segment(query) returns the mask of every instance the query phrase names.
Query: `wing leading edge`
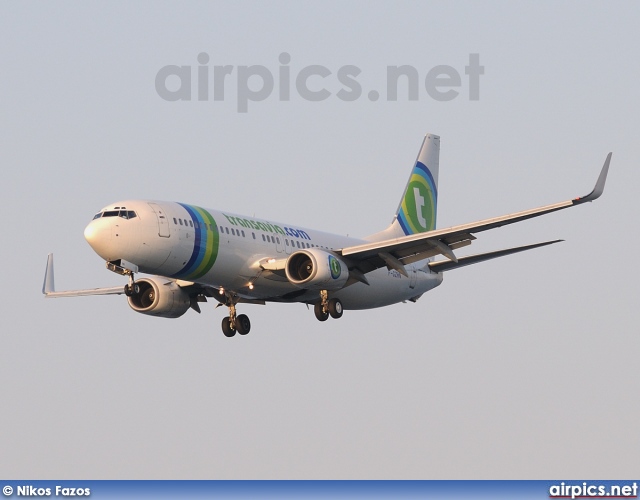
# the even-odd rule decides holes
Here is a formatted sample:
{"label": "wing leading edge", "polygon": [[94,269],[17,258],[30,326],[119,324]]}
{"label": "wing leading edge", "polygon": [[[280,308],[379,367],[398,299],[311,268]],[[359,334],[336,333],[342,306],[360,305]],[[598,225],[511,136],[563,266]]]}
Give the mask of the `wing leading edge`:
{"label": "wing leading edge", "polygon": [[[400,272],[404,271],[404,265],[438,255],[443,255],[450,260],[431,264],[431,269],[438,272],[462,266],[462,264],[451,266],[462,260],[456,257],[453,250],[471,244],[475,238],[474,233],[480,232],[529,219],[595,200],[603,193],[612,153],[609,153],[605,161],[594,188],[588,195],[557,203],[493,218],[432,231],[344,248],[338,253],[351,261],[354,271],[366,273],[382,267],[401,268]],[[466,265],[553,243],[561,240],[483,254],[485,258],[478,256],[466,257],[464,261]]]}

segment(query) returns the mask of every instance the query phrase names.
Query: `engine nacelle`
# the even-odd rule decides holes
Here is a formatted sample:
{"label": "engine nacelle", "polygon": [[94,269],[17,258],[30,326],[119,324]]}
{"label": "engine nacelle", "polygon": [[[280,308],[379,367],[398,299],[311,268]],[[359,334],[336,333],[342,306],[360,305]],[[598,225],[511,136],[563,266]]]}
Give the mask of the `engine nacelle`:
{"label": "engine nacelle", "polygon": [[285,268],[286,276],[289,281],[300,288],[318,290],[337,290],[342,288],[347,282],[349,275],[348,266],[339,258],[330,253],[317,248],[310,248],[293,253],[287,260]]}
{"label": "engine nacelle", "polygon": [[149,315],[167,318],[177,318],[183,315],[190,307],[190,296],[178,286],[175,282],[150,278],[143,278],[136,280],[136,284],[140,287],[139,293],[128,297],[128,301],[131,308],[137,312]]}

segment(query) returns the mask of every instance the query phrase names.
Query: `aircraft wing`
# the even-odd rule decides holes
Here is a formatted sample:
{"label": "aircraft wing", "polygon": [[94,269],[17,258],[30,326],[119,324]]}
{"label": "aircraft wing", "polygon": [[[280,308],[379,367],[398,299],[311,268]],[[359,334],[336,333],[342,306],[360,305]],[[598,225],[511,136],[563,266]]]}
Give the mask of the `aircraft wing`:
{"label": "aircraft wing", "polygon": [[54,278],[53,254],[48,254],[47,264],[42,291],[46,298],[81,296],[98,295],[124,294],[124,286],[102,288],[98,288],[69,291],[55,291]]}
{"label": "aircraft wing", "polygon": [[[385,266],[391,269],[395,269],[406,276],[405,265],[437,255],[443,255],[455,264],[459,261],[452,250],[471,244],[475,238],[474,233],[480,232],[525,220],[595,200],[603,193],[612,153],[609,152],[594,188],[588,195],[570,200],[475,222],[382,241],[369,243],[343,248],[339,253],[350,261],[356,276],[359,270],[363,274]],[[431,268],[445,270],[444,264]]]}

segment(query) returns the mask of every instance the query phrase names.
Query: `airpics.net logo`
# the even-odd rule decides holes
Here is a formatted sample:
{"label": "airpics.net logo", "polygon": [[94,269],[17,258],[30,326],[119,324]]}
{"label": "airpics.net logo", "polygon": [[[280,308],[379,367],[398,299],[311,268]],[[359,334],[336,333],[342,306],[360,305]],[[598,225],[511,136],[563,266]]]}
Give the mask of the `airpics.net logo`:
{"label": "airpics.net logo", "polygon": [[629,484],[596,484],[585,482],[580,484],[560,482],[562,483],[552,485],[549,489],[549,499],[578,499],[599,498],[603,499],[618,498],[629,498],[638,499],[638,486],[636,482]]}
{"label": "airpics.net logo", "polygon": [[485,72],[485,67],[480,64],[480,55],[474,52],[468,55],[468,64],[459,69],[449,65],[437,65],[430,68],[420,68],[410,65],[387,65],[385,73],[386,81],[375,88],[362,82],[367,79],[361,68],[355,65],[345,65],[333,70],[325,66],[316,64],[304,65],[294,64],[289,53],[283,52],[278,57],[276,70],[263,65],[240,65],[216,64],[205,51],[197,55],[197,65],[167,65],[160,68],[155,77],[155,89],[160,98],[166,101],[224,101],[231,96],[236,99],[237,113],[248,113],[250,104],[273,99],[284,102],[298,98],[310,102],[321,102],[333,98],[346,102],[350,102],[365,98],[372,102],[385,98],[387,102],[424,100],[428,98],[440,102],[452,101],[463,95],[470,101],[478,101],[480,97],[480,78]]}

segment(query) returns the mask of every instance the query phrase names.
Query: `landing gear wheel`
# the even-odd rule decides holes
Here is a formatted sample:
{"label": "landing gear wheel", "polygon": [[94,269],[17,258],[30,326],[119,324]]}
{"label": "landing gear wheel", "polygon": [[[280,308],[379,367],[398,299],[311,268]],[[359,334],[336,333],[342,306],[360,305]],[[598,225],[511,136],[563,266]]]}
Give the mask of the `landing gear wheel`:
{"label": "landing gear wheel", "polygon": [[226,337],[232,337],[236,334],[236,330],[231,327],[230,317],[225,317],[222,321],[222,328],[223,332]]}
{"label": "landing gear wheel", "polygon": [[249,333],[251,326],[250,320],[247,315],[243,314],[237,316],[236,321],[236,328],[237,332],[241,335],[245,335]]}
{"label": "landing gear wheel", "polygon": [[343,308],[342,304],[339,300],[334,298],[329,301],[328,306],[328,311],[332,318],[337,319],[341,318],[343,314]]}
{"label": "landing gear wheel", "polygon": [[126,296],[130,297],[134,295],[138,295],[140,292],[140,286],[136,283],[135,282],[132,286],[128,284],[124,286],[124,292]]}
{"label": "landing gear wheel", "polygon": [[325,321],[329,318],[329,313],[325,311],[321,302],[319,302],[314,305],[314,311],[316,318],[320,321]]}

